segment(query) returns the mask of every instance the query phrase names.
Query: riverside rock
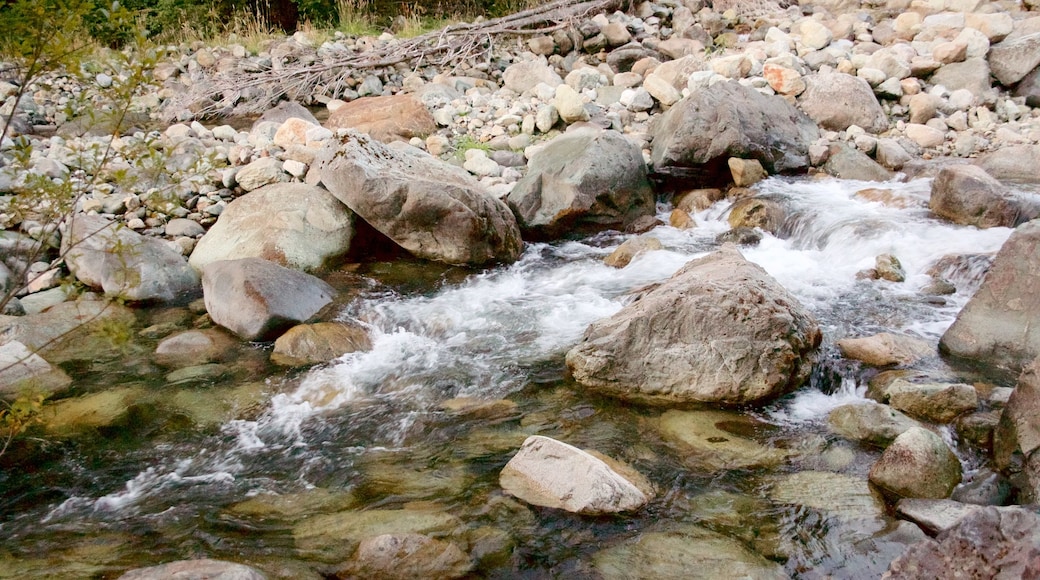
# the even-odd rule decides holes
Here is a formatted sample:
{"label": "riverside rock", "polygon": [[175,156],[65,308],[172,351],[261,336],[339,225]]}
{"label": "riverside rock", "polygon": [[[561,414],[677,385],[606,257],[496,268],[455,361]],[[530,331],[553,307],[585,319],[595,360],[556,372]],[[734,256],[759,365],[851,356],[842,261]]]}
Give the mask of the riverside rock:
{"label": "riverside rock", "polygon": [[322,182],[328,190],[374,228],[417,257],[458,265],[480,265],[496,262],[513,262],[519,257],[522,247],[520,232],[513,214],[505,204],[492,196],[465,170],[445,163],[419,150],[406,146],[390,147],[355,132],[346,132],[327,143],[317,162]]}
{"label": "riverside rock", "polygon": [[678,102],[663,114],[655,118],[651,128],[651,159],[654,172],[666,176],[678,177],[701,176],[710,181],[727,182],[729,176],[728,161],[730,157],[757,159],[770,174],[807,169],[809,165],[808,147],[820,136],[816,124],[781,97],[764,95],[735,82],[719,82],[708,89],[698,90]]}
{"label": "riverside rock", "polygon": [[993,75],[1000,83],[1006,86],[1012,86],[1040,65],[1040,17],[1035,17],[1018,22],[1014,31],[1000,42],[991,46],[987,55],[987,59]]}
{"label": "riverside rock", "polygon": [[1013,471],[1014,478],[1019,485],[1024,502],[1034,503],[1040,501],[1040,453],[1036,453],[1040,446],[1040,357],[1027,366],[1020,377],[1017,384],[1001,415],[993,436],[994,462],[999,469]]}
{"label": "riverside rock", "polygon": [[959,416],[976,410],[979,404],[977,391],[973,386],[964,384],[926,383],[912,383],[898,378],[885,391],[891,406],[910,415],[934,423],[942,424],[951,422]]}
{"label": "riverside rock", "polygon": [[888,125],[887,117],[870,86],[865,80],[845,73],[830,71],[823,71],[805,78],[805,89],[798,98],[798,107],[821,127],[833,131],[842,131],[853,125],[860,127],[872,133],[878,133],[886,129]]}
{"label": "riverside rock", "polygon": [[585,129],[567,133],[553,140],[530,158],[526,175],[516,184],[506,200],[516,216],[523,234],[542,239],[551,239],[579,231],[592,232],[608,228],[623,229],[641,217],[654,215],[655,201],[639,147],[617,132],[594,129]]}
{"label": "riverside rock", "polygon": [[932,183],[931,194],[929,205],[933,212],[955,223],[977,226],[981,228],[996,227],[1014,227],[1035,216],[1035,209],[1026,206],[1011,197],[1002,184],[979,167],[972,165],[956,165],[942,169]]}
{"label": "riverside rock", "polygon": [[170,302],[192,297],[199,291],[199,278],[181,254],[158,239],[143,236],[103,217],[79,214],[72,219],[63,237],[66,263],[73,274],[86,285],[103,290],[107,294],[131,301],[147,301]]}
{"label": "riverside rock", "polygon": [[226,328],[245,340],[271,340],[295,324],[306,321],[332,301],[335,291],[324,281],[304,273],[286,268],[260,258],[246,258],[213,262],[201,269],[206,310],[215,323]]}
{"label": "riverside rock", "polygon": [[958,459],[939,436],[923,428],[913,427],[899,435],[885,450],[881,457],[870,469],[869,480],[887,493],[900,497],[935,499],[946,499],[961,480],[961,467]]}
{"label": "riverside rock", "polygon": [[328,362],[346,353],[371,349],[371,342],[366,331],[359,326],[336,322],[323,322],[313,324],[297,325],[288,330],[275,341],[271,359],[276,364],[287,366],[298,366]]}
{"label": "riverside rock", "polygon": [[857,338],[846,338],[837,341],[837,345],[843,356],[874,366],[905,365],[911,364],[934,353],[933,347],[926,341],[905,335],[889,333],[880,333],[872,336]]}
{"label": "riverside rock", "polygon": [[11,340],[0,345],[0,399],[13,399],[20,395],[24,389],[32,389],[35,393],[50,394],[59,391],[71,384],[72,380],[62,369],[53,366],[37,354],[31,351],[19,341]]}
{"label": "riverside rock", "polygon": [[348,251],[354,232],[354,213],[334,196],[323,188],[297,183],[267,185],[236,199],[226,206],[217,221],[199,241],[189,259],[189,263],[198,270],[215,261],[255,257],[271,261],[286,267],[307,271],[315,270]]}
{"label": "riverside rock", "polygon": [[362,540],[350,562],[336,572],[337,578],[377,578],[385,580],[424,578],[443,580],[465,577],[474,566],[468,555],[452,542],[438,540],[422,534],[403,533],[399,534],[384,534]]}
{"label": "riverside rock", "polygon": [[956,320],[940,339],[940,351],[947,354],[1015,370],[1021,369],[1040,354],[1040,293],[1035,291],[1040,283],[1040,220],[1034,220],[1018,227],[1000,250],[980,287],[957,316]]}
{"label": "riverside rock", "polygon": [[624,399],[659,405],[682,403],[760,404],[792,391],[805,381],[810,371],[813,352],[822,340],[820,330],[812,315],[760,267],[745,260],[735,246],[726,246],[713,254],[691,261],[674,276],[610,318],[593,323],[585,333],[582,343],[567,352],[566,363],[578,382],[593,391]]}
{"label": "riverside rock", "polygon": [[389,96],[380,96],[359,98],[344,105],[331,114],[325,126],[332,130],[350,128],[362,133],[367,133],[374,139],[385,142],[397,140],[406,141],[414,137],[424,138],[437,131],[437,125],[426,106],[416,96],[405,94]]}
{"label": "riverside rock", "polygon": [[267,576],[255,569],[246,565],[211,559],[199,559],[195,560],[184,560],[147,568],[143,568],[129,571],[120,576],[118,580],[161,580],[186,579],[193,578],[215,580],[266,580]]}
{"label": "riverside rock", "polygon": [[1040,145],[1006,145],[998,150],[980,156],[976,163],[995,179],[1026,183],[1040,183],[1040,172],[1036,171],[1036,167],[1040,167]]}
{"label": "riverside rock", "polygon": [[858,441],[884,448],[910,428],[922,426],[918,422],[889,406],[870,401],[863,401],[840,406],[832,410],[828,416],[828,423],[832,431],[841,436],[851,440]]}
{"label": "riverside rock", "polygon": [[184,367],[223,360],[230,354],[237,342],[227,334],[217,329],[203,329],[201,330],[190,330],[178,333],[163,339],[156,348],[155,355],[155,361],[164,366],[179,367]]}
{"label": "riverside rock", "polygon": [[516,455],[509,461],[500,474],[499,481],[506,492],[528,503],[588,515],[608,514],[636,510],[648,503],[654,496],[650,482],[626,465],[606,457],[594,455],[565,443],[544,436],[531,436],[525,441]]}

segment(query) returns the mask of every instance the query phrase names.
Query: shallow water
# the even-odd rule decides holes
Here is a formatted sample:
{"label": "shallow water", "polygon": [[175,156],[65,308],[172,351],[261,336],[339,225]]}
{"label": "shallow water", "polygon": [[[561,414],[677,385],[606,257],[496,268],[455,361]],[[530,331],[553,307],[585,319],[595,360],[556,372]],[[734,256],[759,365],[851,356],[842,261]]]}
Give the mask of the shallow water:
{"label": "shallow water", "polygon": [[[834,340],[886,330],[910,333],[935,342],[980,283],[986,259],[948,267],[943,273],[958,289],[938,302],[919,293],[931,281],[928,269],[944,255],[995,253],[1011,232],[1007,228],[980,230],[939,222],[924,209],[930,182],[875,183],[770,179],[756,187],[759,195],[781,200],[788,209],[784,240],[767,234],[760,245],[741,250],[799,298],[817,316],[826,337],[811,384],[765,409],[752,412],[753,424],[735,415],[733,433],[786,452],[790,459],[775,468],[708,471],[697,466],[657,430],[663,410],[629,405],[587,394],[565,376],[563,356],[590,323],[620,310],[635,290],[666,279],[688,261],[715,249],[714,236],[726,230],[727,201],[696,215],[698,228],[683,231],[661,225],[652,232],[665,248],[638,256],[623,270],[606,267],[601,260],[627,237],[611,233],[555,244],[530,244],[517,264],[476,273],[414,263],[368,264],[356,272],[374,278],[338,316],[367,325],[375,347],[306,371],[287,371],[268,365],[263,345],[247,346],[222,375],[197,383],[171,387],[147,357],[156,342],[140,338],[110,358],[70,367],[84,395],[126,384],[138,389],[113,424],[63,438],[48,437],[33,465],[0,473],[0,577],[108,577],[133,567],[202,555],[253,564],[275,576],[300,577],[308,571],[327,571],[334,562],[301,548],[292,528],[300,518],[345,510],[438,507],[460,521],[450,535],[478,559],[478,574],[493,577],[594,576],[593,556],[600,550],[654,531],[672,531],[695,525],[718,532],[801,577],[876,577],[906,545],[895,520],[882,513],[849,514],[769,498],[777,479],[804,471],[836,472],[862,480],[879,453],[828,434],[824,420],[829,409],[864,396],[863,374],[857,365],[838,360]],[[545,435],[622,459],[649,477],[658,488],[658,498],[639,513],[611,518],[587,518],[526,506],[501,493],[496,475],[527,435]],[[908,275],[905,284],[855,278],[883,252],[897,255]],[[911,207],[901,210],[857,199],[856,191],[878,186],[892,190]],[[245,500],[270,500],[274,495],[311,498],[284,513],[243,508]],[[444,410],[442,402],[459,397],[512,402],[469,414]],[[925,364],[953,373],[937,358]]]}

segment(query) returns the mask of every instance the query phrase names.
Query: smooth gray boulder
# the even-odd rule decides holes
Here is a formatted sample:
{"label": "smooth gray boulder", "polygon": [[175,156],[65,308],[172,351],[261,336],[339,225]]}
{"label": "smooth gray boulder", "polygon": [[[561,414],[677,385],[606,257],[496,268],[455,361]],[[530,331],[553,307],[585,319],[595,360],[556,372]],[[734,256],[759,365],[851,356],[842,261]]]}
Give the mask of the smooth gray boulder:
{"label": "smooth gray boulder", "polygon": [[464,169],[450,165],[419,150],[405,145],[385,145],[354,131],[339,131],[339,137],[327,141],[315,164],[325,187],[371,226],[417,257],[458,265],[478,266],[496,262],[512,262],[518,258],[522,250],[520,232],[513,214],[505,204],[491,195]]}
{"label": "smooth gray boulder", "polygon": [[814,121],[779,96],[767,96],[734,81],[717,83],[708,88],[696,91],[674,105],[652,123],[650,134],[652,141],[651,163],[653,172],[662,176],[680,179],[700,178],[708,182],[726,183],[730,177],[728,158],[757,159],[770,174],[806,170],[810,165],[808,147],[819,138],[819,129]]}
{"label": "smooth gray boulder", "polygon": [[869,481],[890,495],[901,497],[935,499],[946,499],[961,480],[962,475],[960,462],[940,436],[921,427],[913,427],[902,433],[886,448],[881,457],[870,469]]}
{"label": "smooth gray boulder", "polygon": [[120,576],[118,580],[182,580],[195,579],[218,580],[266,580],[266,576],[254,568],[245,565],[212,559],[199,559],[178,561],[147,568],[138,569],[129,571]]}
{"label": "smooth gray boulder", "polygon": [[941,85],[951,92],[956,90],[965,89],[972,93],[977,99],[983,99],[991,89],[991,73],[989,63],[983,58],[969,58],[964,61],[942,65],[928,80],[934,85]]}
{"label": "smooth gray boulder", "polygon": [[812,315],[760,267],[745,260],[735,246],[727,245],[717,252],[690,262],[671,278],[613,316],[595,323],[586,330],[582,343],[567,352],[566,362],[576,381],[593,391],[620,398],[651,404],[714,403],[733,405],[762,404],[793,390],[806,381],[812,366],[813,354],[821,339],[821,332]]}
{"label": "smooth gray boulder", "polygon": [[291,268],[307,271],[315,270],[347,252],[354,233],[352,211],[325,189],[300,183],[285,183],[265,186],[240,197],[229,203],[211,228],[198,242],[189,259],[190,265],[199,270],[211,262],[253,257],[260,258]]}
{"label": "smooth gray boulder", "polygon": [[993,435],[993,456],[996,467],[1010,474],[1014,483],[1019,487],[1023,502],[1035,503],[1040,501],[1040,437],[1040,357],[1027,366],[1020,376],[1017,384],[1001,415]]}
{"label": "smooth gray boulder", "polygon": [[830,155],[822,167],[828,174],[843,179],[866,181],[887,181],[894,177],[892,173],[869,156],[855,148],[846,144],[835,144],[830,147]]}
{"label": "smooth gray boulder", "polygon": [[62,249],[68,269],[85,285],[103,290],[106,294],[130,301],[147,301],[170,302],[187,299],[197,295],[199,288],[199,276],[189,265],[183,256],[160,239],[147,237],[100,216],[77,214],[67,227],[62,240]]}
{"label": "smooth gray boulder", "polygon": [[960,312],[954,322],[940,339],[939,350],[945,354],[1019,371],[1040,354],[1040,292],[1035,291],[1040,285],[1040,220],[1035,220],[1018,227],[999,251],[980,287]]}
{"label": "smooth gray boulder", "polygon": [[1009,144],[995,151],[980,155],[976,162],[978,166],[995,178],[1000,180],[1023,183],[1040,183],[1040,171],[1036,171],[1040,164],[1040,145],[1019,144],[1019,145]]}
{"label": "smooth gray boulder", "polygon": [[272,340],[288,328],[311,318],[332,301],[335,291],[328,284],[316,277],[257,258],[211,262],[202,269],[204,298],[207,311],[214,322],[246,340]]}
{"label": "smooth gray boulder", "polygon": [[998,43],[991,46],[987,55],[987,59],[993,75],[1003,86],[1011,87],[1040,65],[1040,16],[1019,21],[1011,34]]}
{"label": "smooth gray boulder", "polygon": [[909,428],[922,426],[917,421],[886,405],[867,400],[860,402],[843,405],[832,410],[828,416],[829,427],[835,433],[845,438],[870,444],[882,448],[888,445]]}
{"label": "smooth gray boulder", "polygon": [[1002,184],[983,169],[975,165],[960,164],[943,168],[932,182],[929,204],[930,209],[936,214],[954,223],[966,225],[973,225],[980,228],[999,227],[1014,227],[1037,216],[1037,209],[1012,196]]}
{"label": "smooth gray boulder", "polygon": [[638,146],[618,132],[589,128],[570,132],[556,138],[530,158],[527,173],[514,187],[506,200],[516,217],[523,235],[541,239],[557,238],[572,233],[588,233],[609,228],[624,229],[640,217],[655,215],[655,198],[648,179],[645,164]]}
{"label": "smooth gray boulder", "polygon": [[647,504],[655,496],[649,481],[628,466],[599,454],[595,455],[562,442],[544,436],[530,436],[523,444],[520,449],[501,471],[498,481],[506,492],[528,503],[588,515],[610,514],[635,510]]}
{"label": "smooth gray boulder", "polygon": [[877,99],[871,86],[861,78],[840,72],[830,71],[803,77],[807,88],[798,96],[798,107],[822,128],[833,131],[843,131],[854,124],[872,133],[879,133],[888,128],[888,118]]}

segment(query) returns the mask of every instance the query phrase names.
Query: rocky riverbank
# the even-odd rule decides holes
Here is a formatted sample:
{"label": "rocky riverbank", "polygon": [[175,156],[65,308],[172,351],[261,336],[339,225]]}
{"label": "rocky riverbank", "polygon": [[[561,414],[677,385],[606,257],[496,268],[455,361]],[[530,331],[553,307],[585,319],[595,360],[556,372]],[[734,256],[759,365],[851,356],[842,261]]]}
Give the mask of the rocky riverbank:
{"label": "rocky riverbank", "polygon": [[[0,82],[5,111],[18,111],[0,148],[0,289],[21,288],[0,317],[0,394],[14,397],[28,384],[61,398],[72,382],[57,363],[90,355],[91,332],[65,333],[164,306],[190,304],[196,330],[151,326],[159,365],[205,376],[249,341],[274,341],[272,361],[302,367],[372,346],[363,329],[335,321],[335,309],[350,302],[322,278],[372,255],[397,254],[473,269],[516,262],[529,242],[555,241],[612,229],[638,235],[609,260],[619,267],[655,244],[655,227],[696,228],[696,214],[721,201],[733,204],[723,241],[752,245],[766,232],[783,239],[791,228],[783,202],[756,194],[755,185],[771,175],[804,175],[876,182],[856,195],[898,208],[916,203],[885,188],[885,181],[931,177],[929,208],[936,218],[973,228],[1015,228],[979,290],[938,345],[945,357],[1021,377],[1013,391],[938,379],[917,363],[938,354],[930,344],[902,334],[878,334],[838,342],[843,357],[877,369],[866,401],[836,409],[829,418],[833,434],[884,450],[865,478],[908,520],[942,541],[1004,528],[1015,566],[1028,566],[1038,521],[1028,509],[969,507],[1033,503],[1040,494],[1035,375],[1040,343],[1036,298],[1040,167],[1040,14],[1028,3],[944,0],[869,4],[820,0],[786,8],[771,2],[689,1],[638,4],[628,12],[596,14],[546,35],[495,38],[484,59],[459,62],[452,71],[404,64],[349,73],[300,104],[284,102],[246,125],[193,117],[206,106],[174,107],[196,88],[221,75],[316,64],[402,42],[392,36],[319,39],[302,31],[251,55],[242,45],[175,47],[137,94],[118,136],[67,114],[71,101],[105,108],[105,92],[128,73],[102,65],[86,86],[61,76],[38,82],[15,104],[16,84]],[[605,396],[662,407],[763,405],[804,385],[824,339],[811,312],[732,246],[695,261],[589,331],[565,358],[576,382]],[[502,489],[528,503],[590,515],[638,510],[655,497],[652,481],[620,461],[555,440],[531,438],[501,474]],[[431,552],[413,565],[422,573],[455,577],[471,571],[468,555],[435,537],[442,524],[389,527],[397,535],[344,531],[354,544],[329,556],[321,526],[308,520],[293,528],[297,548],[345,566],[343,574],[384,569],[380,551]],[[794,454],[727,434],[730,412],[672,409],[661,415],[659,429],[699,472],[778,466]],[[32,188],[39,178],[71,185],[75,211],[54,232]],[[942,435],[951,431],[991,459],[990,484],[962,485],[962,465]],[[731,551],[724,559],[766,577],[781,574],[779,567],[722,536],[701,529],[693,535]],[[616,550],[645,554],[676,539],[663,531],[597,556],[596,572],[611,577]],[[892,565],[894,578],[942,565],[927,556],[937,542],[925,539]],[[950,255],[918,297],[935,301],[956,290],[947,273],[976,258]],[[863,277],[902,283],[899,257],[882,254]],[[950,566],[990,566],[981,549],[948,557]],[[658,202],[671,207],[668,225],[657,223]],[[871,514],[881,512],[856,478]],[[541,490],[537,484],[559,473],[570,474]],[[237,98],[262,98],[264,89],[253,87]]]}

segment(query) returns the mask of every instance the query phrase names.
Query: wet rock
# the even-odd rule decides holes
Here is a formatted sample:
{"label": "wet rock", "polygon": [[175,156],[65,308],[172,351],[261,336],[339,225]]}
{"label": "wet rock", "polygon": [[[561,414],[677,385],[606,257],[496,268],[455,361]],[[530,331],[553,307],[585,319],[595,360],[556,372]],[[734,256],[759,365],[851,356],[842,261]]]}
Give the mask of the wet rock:
{"label": "wet rock", "polygon": [[978,165],[995,179],[1026,183],[1040,183],[1040,173],[1034,169],[1040,166],[1040,145],[1016,145],[1008,144],[996,151],[981,155],[977,161]]}
{"label": "wet rock", "polygon": [[211,262],[202,269],[204,297],[207,311],[215,323],[228,329],[245,340],[271,340],[295,324],[306,321],[332,301],[335,291],[321,279],[257,258]]}
{"label": "wet rock", "polygon": [[981,168],[971,165],[956,165],[942,169],[932,183],[931,195],[929,204],[932,211],[938,215],[958,224],[973,225],[981,228],[996,227],[1014,227],[1035,216],[1035,208],[1027,207],[1010,196],[1004,186]]}
{"label": "wet rock", "polygon": [[955,421],[954,426],[959,440],[981,450],[992,451],[993,445],[993,435],[1000,417],[999,411],[986,411],[984,412],[972,412],[958,417]]}
{"label": "wet rock", "polygon": [[707,209],[716,202],[725,199],[725,193],[722,189],[714,188],[705,188],[703,189],[694,189],[681,192],[675,194],[673,201],[674,206],[691,214]]}
{"label": "wet rock", "polygon": [[673,277],[610,318],[593,323],[585,333],[582,343],[567,352],[566,361],[576,381],[592,390],[615,397],[652,404],[708,402],[727,404],[752,404],[765,402],[795,389],[808,378],[812,356],[822,337],[813,317],[758,266],[746,261],[735,247],[728,246],[710,255],[690,262]]}
{"label": "wet rock", "polygon": [[963,517],[957,525],[934,540],[926,540],[912,546],[892,563],[883,578],[894,580],[925,578],[947,578],[959,575],[975,578],[1020,578],[1033,577],[1040,573],[1040,518],[1034,512],[1018,507],[987,507]]}
{"label": "wet rock", "polygon": [[732,157],[758,160],[770,174],[806,169],[809,165],[808,147],[820,136],[816,124],[780,97],[769,97],[734,82],[721,82],[712,86],[710,90],[699,90],[675,104],[665,113],[655,118],[651,128],[653,171],[661,175],[678,177],[698,175],[717,182],[729,181],[727,160]]}
{"label": "wet rock", "polygon": [[313,488],[298,492],[279,495],[267,494],[257,495],[229,507],[228,511],[237,516],[242,516],[262,521],[281,521],[294,522],[313,515],[347,510],[357,505],[358,499],[354,493],[320,488]]}
{"label": "wet rock", "polygon": [[289,366],[302,366],[327,362],[347,353],[371,349],[371,342],[365,329],[356,325],[339,322],[319,322],[321,323],[299,325],[292,327],[276,339],[271,357],[271,361],[278,365]]}
{"label": "wet rock", "polygon": [[234,339],[218,329],[206,329],[202,330],[189,330],[175,334],[161,341],[155,350],[155,361],[161,365],[172,367],[184,367],[196,364],[213,362],[222,360],[228,356],[237,343]]}
{"label": "wet rock", "polygon": [[767,174],[758,160],[752,159],[748,159],[730,158],[727,163],[729,167],[734,184],[738,187],[748,187],[766,178]]}
{"label": "wet rock", "polygon": [[354,234],[354,213],[335,197],[323,188],[298,183],[269,185],[255,190],[232,201],[221,214],[217,221],[199,241],[189,259],[190,265],[199,270],[214,261],[256,257],[290,268],[308,271],[315,270],[347,252]]}
{"label": "wet rock", "polygon": [[950,498],[963,503],[978,505],[1008,505],[1012,491],[1011,485],[1007,478],[984,468],[973,473],[970,480],[964,482],[956,488]]}
{"label": "wet rock", "polygon": [[73,301],[54,305],[44,312],[22,316],[0,316],[0,336],[4,336],[9,341],[18,341],[53,364],[76,360],[109,360],[120,355],[113,347],[113,338],[119,340],[114,334],[125,333],[129,336],[136,321],[133,311],[126,307],[115,303],[103,301]]}
{"label": "wet rock", "polygon": [[474,567],[468,555],[452,542],[437,540],[421,534],[404,533],[400,534],[384,534],[361,541],[351,561],[337,571],[336,578],[369,578],[410,580],[415,578],[446,579],[463,578]]}
{"label": "wet rock", "polygon": [[79,214],[72,221],[63,237],[66,264],[77,279],[89,286],[101,289],[107,294],[131,301],[157,301],[166,302],[185,299],[197,294],[199,287],[198,275],[179,252],[173,250],[161,240],[140,235],[102,217]]}
{"label": "wet rock", "polygon": [[911,428],[921,426],[918,422],[891,407],[871,401],[864,401],[840,406],[832,410],[828,417],[828,423],[832,431],[845,438],[870,444],[879,447],[886,447],[900,435]]}
{"label": "wet rock", "polygon": [[266,576],[254,568],[245,565],[210,559],[200,559],[196,560],[184,560],[147,568],[136,569],[126,572],[118,580],[168,580],[194,578],[203,578],[213,580],[267,580]]}
{"label": "wet rock", "polygon": [[872,366],[909,365],[934,354],[935,350],[927,341],[904,335],[889,333],[880,333],[872,336],[857,338],[846,338],[837,341],[837,345],[844,357],[860,361]]}
{"label": "wet rock", "polygon": [[385,142],[397,140],[406,141],[414,137],[424,138],[437,131],[437,124],[421,100],[410,94],[400,94],[391,96],[379,96],[360,98],[352,101],[341,107],[331,114],[325,126],[332,130],[349,128],[369,135],[374,139]]}
{"label": "wet rock", "polygon": [[730,210],[727,220],[731,228],[757,228],[775,235],[779,234],[786,218],[786,211],[783,205],[776,200],[765,198],[744,198],[735,202]]}
{"label": "wet rock", "polygon": [[43,426],[49,434],[57,436],[67,436],[110,426],[126,415],[130,407],[146,397],[146,391],[140,387],[120,387],[78,397],[62,399],[54,404],[45,407],[43,413]]}
{"label": "wet rock", "polygon": [[503,469],[499,477],[500,484],[506,492],[528,503],[588,515],[608,514],[636,510],[648,503],[655,496],[648,480],[626,465],[606,457],[596,455],[547,437],[533,436],[528,438],[518,452]]}
{"label": "wet rock", "polygon": [[733,243],[742,246],[753,246],[758,244],[763,238],[763,234],[754,228],[744,227],[737,227],[731,229],[716,236],[715,240],[717,244]]}
{"label": "wet rock", "polygon": [[520,413],[518,405],[509,399],[486,400],[467,397],[458,397],[441,402],[440,408],[455,417],[467,420],[477,420],[493,422],[518,417]]}
{"label": "wet rock", "polygon": [[680,208],[675,208],[669,215],[669,226],[682,230],[692,229],[697,226],[696,222],[692,216],[684,210]]}
{"label": "wet rock", "polygon": [[694,526],[688,526],[675,531],[663,532],[646,532],[633,539],[614,547],[604,549],[592,556],[593,569],[605,580],[625,580],[672,578],[750,578],[758,580],[788,578],[780,566],[747,549],[741,542],[709,530]]}
{"label": "wet rock", "polygon": [[663,438],[674,445],[682,454],[684,462],[692,468],[700,471],[715,472],[724,470],[768,468],[776,467],[786,461],[788,455],[785,451],[763,445],[736,433],[755,427],[752,422],[738,414],[721,411],[683,411],[669,410],[662,415],[658,427]]}
{"label": "wet rock", "polygon": [[421,151],[406,146],[389,147],[352,131],[326,144],[317,162],[322,182],[333,194],[378,231],[418,257],[459,265],[482,265],[497,261],[512,262],[519,257],[522,247],[519,229],[512,213],[505,204],[492,196],[466,171],[443,162]]}
{"label": "wet rock", "polygon": [[888,128],[888,120],[870,85],[863,79],[839,72],[821,72],[805,78],[806,89],[798,98],[798,107],[821,127],[833,131],[842,131],[853,125],[860,127],[872,133],[879,133]]}
{"label": "wet rock", "polygon": [[449,533],[461,526],[461,521],[448,513],[434,509],[423,510],[419,509],[371,509],[363,511],[349,511],[315,516],[304,520],[293,527],[292,532],[296,547],[304,557],[337,564],[341,563],[354,553],[361,540],[385,534],[404,534],[413,533],[437,536]]}
{"label": "wet rock", "polygon": [[894,256],[890,254],[882,254],[876,257],[876,262],[874,270],[877,274],[877,278],[895,282],[901,282],[905,281],[905,273],[899,260]]}
{"label": "wet rock", "polygon": [[994,462],[997,468],[1010,472],[1013,480],[1018,483],[1025,502],[1040,502],[1040,453],[1036,453],[1040,446],[1040,358],[1032,362],[1022,373],[1014,390],[1001,415],[994,434]]}
{"label": "wet rock", "polygon": [[636,256],[646,252],[662,249],[663,245],[656,237],[648,236],[639,236],[625,241],[606,258],[604,259],[604,263],[609,266],[617,268],[623,268],[629,264]]}
{"label": "wet rock", "polygon": [[263,157],[252,162],[238,170],[235,175],[235,180],[240,188],[248,192],[273,184],[289,181],[290,177],[283,169],[283,162],[273,157]]}
{"label": "wet rock", "polygon": [[41,357],[30,350],[20,342],[13,340],[0,344],[0,399],[14,399],[26,392],[44,395],[48,395],[61,390],[71,384],[72,379],[59,368],[53,366]]}
{"label": "wet rock", "polygon": [[862,478],[836,473],[820,471],[803,471],[776,478],[769,491],[769,498],[774,502],[810,508],[830,515],[853,520],[882,518],[885,513],[885,504],[876,492],[871,490],[867,480]]}
{"label": "wet rock", "polygon": [[912,383],[902,380],[896,380],[885,390],[890,405],[894,408],[929,422],[943,424],[949,423],[961,415],[978,409],[978,394],[973,386],[965,384]]}
{"label": "wet rock", "polygon": [[957,501],[942,499],[929,499],[903,498],[896,503],[896,513],[900,517],[916,524],[933,537],[954,527],[965,517],[983,508],[983,506],[962,503]]}
{"label": "wet rock", "polygon": [[636,145],[617,132],[589,129],[567,133],[555,139],[529,159],[527,174],[514,187],[507,200],[525,236],[543,239],[550,239],[573,233],[597,231],[610,228],[623,229],[642,216],[654,215],[655,202],[641,153]]}
{"label": "wet rock", "polygon": [[855,148],[845,144],[835,144],[830,147],[827,160],[823,165],[823,169],[830,175],[843,179],[866,181],[889,181],[892,177],[892,173],[864,153]]}
{"label": "wet rock", "polygon": [[998,253],[981,286],[940,340],[939,346],[943,353],[1012,369],[1021,369],[1040,354],[1040,294],[1035,291],[1040,283],[1040,221],[1032,221],[1017,228]]}
{"label": "wet rock", "polygon": [[938,435],[919,427],[913,427],[899,435],[885,450],[881,457],[870,469],[869,481],[889,494],[899,497],[938,499],[946,499],[961,480],[961,467],[959,461],[946,444]]}

